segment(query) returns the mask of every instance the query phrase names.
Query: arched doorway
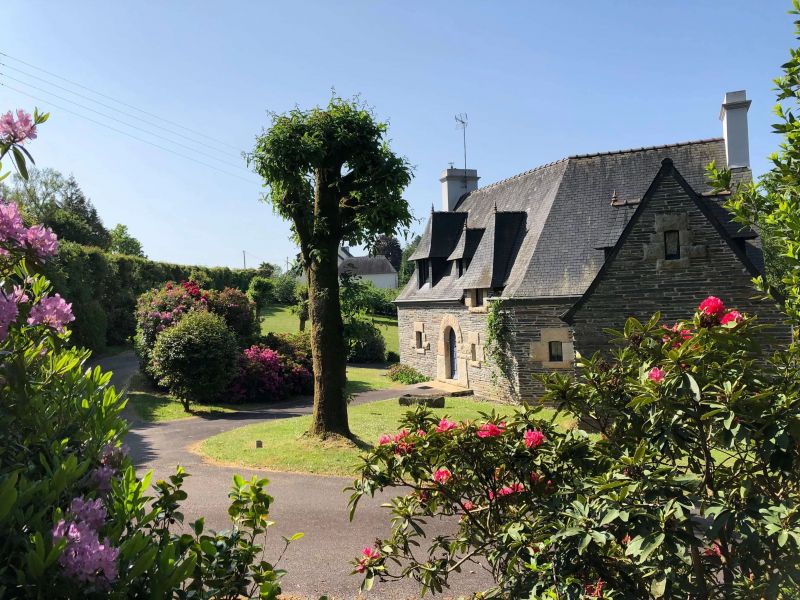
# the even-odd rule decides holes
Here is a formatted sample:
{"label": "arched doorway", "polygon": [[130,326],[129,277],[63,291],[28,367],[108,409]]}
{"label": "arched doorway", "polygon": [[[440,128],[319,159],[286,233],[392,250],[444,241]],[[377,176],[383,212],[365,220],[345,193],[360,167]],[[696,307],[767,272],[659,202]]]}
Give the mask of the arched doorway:
{"label": "arched doorway", "polygon": [[457,341],[456,334],[452,327],[448,327],[445,333],[445,354],[447,362],[446,363],[446,377],[449,379],[458,379]]}

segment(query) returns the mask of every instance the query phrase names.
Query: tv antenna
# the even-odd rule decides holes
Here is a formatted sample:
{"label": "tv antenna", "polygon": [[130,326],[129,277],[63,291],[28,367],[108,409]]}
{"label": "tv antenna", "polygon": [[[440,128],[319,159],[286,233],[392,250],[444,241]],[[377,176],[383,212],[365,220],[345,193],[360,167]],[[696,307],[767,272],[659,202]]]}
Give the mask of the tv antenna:
{"label": "tv antenna", "polygon": [[455,119],[457,128],[461,129],[463,134],[463,140],[464,162],[464,169],[467,170],[467,162],[466,139],[466,130],[468,123],[468,118],[466,113],[460,113],[455,115]]}

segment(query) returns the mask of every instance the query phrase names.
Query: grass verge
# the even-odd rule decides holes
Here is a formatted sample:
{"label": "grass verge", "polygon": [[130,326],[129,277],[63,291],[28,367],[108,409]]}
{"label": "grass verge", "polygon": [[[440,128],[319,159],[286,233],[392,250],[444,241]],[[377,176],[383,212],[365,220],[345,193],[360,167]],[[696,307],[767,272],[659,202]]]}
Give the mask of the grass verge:
{"label": "grass verge", "polygon": [[[341,476],[352,476],[358,467],[360,453],[374,445],[381,434],[396,431],[399,418],[410,409],[400,405],[395,399],[364,404],[352,407],[348,411],[351,430],[355,437],[354,441],[340,439],[322,441],[304,436],[310,424],[310,416],[295,417],[250,425],[214,436],[201,443],[199,447],[200,452],[211,459],[221,462],[274,471],[288,471]],[[435,414],[460,420],[477,419],[482,412],[487,413],[494,409],[500,413],[513,410],[511,406],[479,401],[468,397],[446,398],[445,408],[434,410]],[[541,414],[544,419],[553,415],[552,411],[546,410]],[[263,448],[255,449],[255,440],[263,441]],[[569,426],[570,419],[565,418],[561,426]]]}

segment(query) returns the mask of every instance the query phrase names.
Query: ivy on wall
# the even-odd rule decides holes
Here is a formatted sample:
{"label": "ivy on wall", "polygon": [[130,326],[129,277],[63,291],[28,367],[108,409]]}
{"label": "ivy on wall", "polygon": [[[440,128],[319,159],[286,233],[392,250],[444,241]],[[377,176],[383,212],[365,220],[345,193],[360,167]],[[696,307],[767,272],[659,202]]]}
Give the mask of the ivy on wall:
{"label": "ivy on wall", "polygon": [[488,361],[496,367],[491,374],[493,384],[497,387],[500,375],[506,380],[512,392],[515,393],[514,378],[514,363],[511,350],[513,335],[511,327],[511,317],[503,300],[498,299],[490,302],[487,314],[485,352]]}

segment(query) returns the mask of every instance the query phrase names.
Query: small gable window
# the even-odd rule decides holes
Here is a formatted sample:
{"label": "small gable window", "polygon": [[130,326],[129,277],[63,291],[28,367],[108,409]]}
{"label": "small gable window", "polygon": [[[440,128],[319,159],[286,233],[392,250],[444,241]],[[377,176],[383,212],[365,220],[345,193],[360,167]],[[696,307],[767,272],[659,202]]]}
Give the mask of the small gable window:
{"label": "small gable window", "polygon": [[563,362],[563,345],[561,341],[550,341],[548,345],[549,353],[549,362]]}
{"label": "small gable window", "polygon": [[474,306],[478,307],[485,305],[485,290],[481,289],[476,289],[474,292],[474,297],[475,299]]}
{"label": "small gable window", "polygon": [[454,262],[456,262],[456,269],[457,275],[459,278],[464,275],[463,274],[464,268],[464,263],[462,259],[458,259]]}
{"label": "small gable window", "polygon": [[417,261],[418,280],[418,286],[420,288],[428,282],[429,278],[429,262],[426,258],[421,260]]}
{"label": "small gable window", "polygon": [[664,232],[665,260],[676,260],[681,258],[680,245],[680,236],[678,230],[669,230]]}
{"label": "small gable window", "polygon": [[422,349],[423,345],[423,332],[421,331],[416,331],[415,334],[415,347],[418,349]]}

